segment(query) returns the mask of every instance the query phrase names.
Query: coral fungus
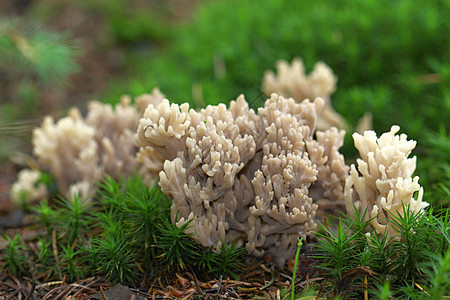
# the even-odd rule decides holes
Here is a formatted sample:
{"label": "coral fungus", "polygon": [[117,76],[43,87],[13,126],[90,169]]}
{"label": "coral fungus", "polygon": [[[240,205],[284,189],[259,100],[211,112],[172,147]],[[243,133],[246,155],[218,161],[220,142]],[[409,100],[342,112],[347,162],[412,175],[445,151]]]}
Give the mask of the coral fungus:
{"label": "coral fungus", "polygon": [[312,72],[307,76],[303,62],[300,58],[295,58],[290,65],[285,61],[279,60],[276,65],[277,74],[271,71],[266,71],[263,79],[262,88],[265,94],[277,93],[285,97],[293,97],[298,103],[306,99],[313,99],[317,97],[323,98],[325,102],[324,107],[318,117],[317,130],[326,130],[333,126],[340,128],[348,128],[344,118],[336,112],[331,105],[330,96],[335,92],[337,79],[330,68],[323,62],[316,63]]}
{"label": "coral fungus", "polygon": [[[137,168],[136,156],[137,148],[134,144],[134,135],[141,113],[139,109],[130,104],[132,98],[124,96],[115,107],[95,101],[89,102],[87,115],[84,119],[77,108],[72,108],[67,116],[55,122],[52,117],[46,116],[40,128],[36,128],[33,133],[33,152],[37,159],[40,168],[49,172],[55,179],[60,193],[66,196],[80,193],[89,198],[95,190],[94,183],[107,174],[115,178],[131,175]],[[137,160],[142,163],[141,170],[150,182],[153,177],[151,163],[156,164],[158,173],[162,166],[161,157],[156,154],[152,155],[147,149],[142,149],[147,152],[145,160]],[[159,103],[164,97],[157,88],[152,93],[136,97],[137,107],[145,107],[152,103]],[[19,182],[13,192],[15,196],[20,184]],[[29,197],[34,197],[32,192]]]}
{"label": "coral fungus", "polygon": [[[342,195],[346,167],[337,149],[342,145],[343,133],[334,129],[318,134],[319,140],[312,139],[318,115],[325,102],[319,97],[313,102],[307,100],[297,103],[292,99],[273,94],[256,113],[250,109],[243,96],[230,103],[229,109],[223,104],[207,107],[199,111],[189,109],[188,104],[176,105],[164,100],[161,104],[148,106],[140,122],[136,136],[136,145],[140,147],[150,147],[165,159],[159,182],[163,192],[173,199],[172,219],[180,227],[190,219],[192,226],[187,230],[195,233],[195,237],[203,246],[216,246],[224,241],[245,240],[247,251],[258,256],[267,252],[276,254],[280,266],[295,248],[298,235],[307,235],[314,229],[317,206],[309,195],[309,187],[317,181],[318,167],[328,174],[329,178],[322,177],[315,187],[316,194],[331,201]],[[338,169],[340,162],[345,168]]]}
{"label": "coral fungus", "polygon": [[[411,178],[416,166],[416,157],[407,158],[416,145],[415,141],[408,141],[406,134],[396,135],[401,127],[394,125],[389,132],[383,133],[378,139],[374,131],[366,131],[363,136],[355,132],[353,136],[356,147],[359,151],[361,158],[357,160],[358,170],[355,165],[351,166],[350,176],[346,180],[344,194],[347,212],[351,216],[353,216],[354,206],[362,213],[366,211],[366,220],[371,219],[370,223],[379,234],[383,234],[387,230],[388,236],[394,236],[396,231],[392,223],[387,221],[394,216],[403,215],[403,206],[409,205],[410,210],[417,212],[428,206],[428,203],[422,201],[423,189],[418,183],[419,177]],[[412,196],[418,191],[417,200]]]}

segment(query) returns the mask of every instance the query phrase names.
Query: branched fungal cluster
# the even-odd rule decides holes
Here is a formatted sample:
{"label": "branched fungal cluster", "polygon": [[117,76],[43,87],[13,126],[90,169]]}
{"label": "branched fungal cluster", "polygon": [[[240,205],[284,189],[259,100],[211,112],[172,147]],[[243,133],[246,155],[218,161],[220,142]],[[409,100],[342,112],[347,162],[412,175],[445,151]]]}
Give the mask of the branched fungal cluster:
{"label": "branched fungal cluster", "polygon": [[[263,84],[265,93],[274,92],[257,111],[251,110],[242,94],[227,107],[223,104],[198,110],[191,109],[187,103],[181,105],[171,104],[156,88],[151,95],[138,96],[135,107],[130,103],[131,99],[125,96],[114,109],[109,105],[91,101],[86,119],[75,109],[56,123],[49,117],[45,118],[41,127],[35,130],[33,139],[34,153],[42,169],[52,174],[61,193],[65,195],[80,193],[89,198],[93,196],[95,182],[107,174],[113,177],[127,176],[137,170],[149,186],[159,174],[159,184],[163,192],[172,199],[171,218],[179,228],[188,222],[192,225],[185,230],[205,247],[220,248],[221,243],[237,242],[253,255],[274,254],[279,265],[283,265],[296,248],[298,236],[308,236],[316,227],[316,218],[326,212],[346,209],[349,215],[353,216],[354,206],[362,212],[367,211],[366,217],[380,235],[387,230],[391,237],[396,231],[387,221],[391,214],[402,214],[402,205],[409,205],[412,211],[420,211],[428,205],[422,201],[423,192],[417,177],[411,178],[417,160],[408,157],[416,142],[407,140],[404,134],[397,136],[400,127],[396,126],[378,138],[374,131],[367,131],[362,135],[355,133],[353,138],[362,158],[349,168],[338,150],[342,146],[345,132],[333,126],[346,127],[341,117],[332,109],[329,96],[335,89],[336,78],[325,64],[318,64],[311,75],[305,76],[302,61],[295,60],[291,66],[284,62],[278,64],[278,78],[272,73],[267,73]],[[22,171],[12,190],[12,198],[26,197],[33,199],[47,196],[43,184],[37,184],[40,175],[34,171]],[[417,200],[412,196],[418,191]]]}
{"label": "branched fungal cluster", "polygon": [[[96,189],[94,183],[107,174],[115,178],[132,174],[138,166],[135,157],[138,148],[134,145],[134,135],[141,113],[140,107],[145,107],[151,103],[157,103],[164,97],[157,88],[151,94],[139,96],[136,100],[138,109],[131,105],[131,99],[126,96],[122,97],[121,102],[114,107],[95,101],[89,102],[87,115],[84,119],[77,108],[70,109],[68,116],[62,118],[55,123],[52,117],[46,116],[41,126],[33,131],[33,152],[39,164],[40,169],[47,171],[54,177],[60,193],[66,196],[82,193],[86,197],[91,198]],[[12,187],[12,199],[17,202],[24,195],[34,196],[38,194],[45,195],[41,185],[36,185],[39,179],[38,170],[29,171],[27,170]],[[32,177],[26,174],[35,174]]]}
{"label": "branched fungal cluster", "polygon": [[[396,233],[395,227],[386,221],[394,217],[403,216],[404,211],[403,206],[409,206],[410,211],[418,212],[429,205],[422,200],[423,188],[418,184],[419,176],[411,178],[416,166],[416,157],[407,158],[416,145],[416,141],[408,141],[405,134],[395,135],[401,128],[397,126],[392,126],[390,132],[383,133],[378,139],[374,131],[366,131],[363,136],[355,132],[353,136],[356,147],[359,151],[361,158],[357,160],[357,167],[353,164],[351,165],[350,176],[346,179],[344,198],[348,215],[353,216],[354,206],[361,213],[366,213],[365,219],[370,221],[377,233],[382,234],[387,230],[388,236],[393,237]],[[414,197],[414,192],[418,192],[417,200]]]}
{"label": "branched fungal cluster", "polygon": [[[189,109],[187,104],[180,105],[172,104],[165,100],[157,106],[149,105],[140,121],[136,138],[136,145],[144,149],[140,152],[153,149],[165,159],[159,182],[163,192],[173,199],[172,218],[179,227],[191,219],[192,225],[188,230],[194,232],[197,240],[206,247],[239,240],[245,242],[247,251],[258,256],[268,251],[276,255],[281,265],[295,248],[298,235],[307,235],[316,227],[315,218],[318,206],[309,195],[311,184],[318,200],[339,201],[347,174],[343,156],[337,153],[345,134],[334,128],[319,134],[320,138],[316,141],[313,136],[318,114],[323,107],[324,101],[317,97],[314,102],[307,100],[297,103],[292,99],[273,94],[257,112],[250,109],[243,96],[230,103],[229,110],[225,105],[209,106],[199,111]],[[317,176],[319,168],[330,176]],[[343,170],[335,166],[343,166]]]}

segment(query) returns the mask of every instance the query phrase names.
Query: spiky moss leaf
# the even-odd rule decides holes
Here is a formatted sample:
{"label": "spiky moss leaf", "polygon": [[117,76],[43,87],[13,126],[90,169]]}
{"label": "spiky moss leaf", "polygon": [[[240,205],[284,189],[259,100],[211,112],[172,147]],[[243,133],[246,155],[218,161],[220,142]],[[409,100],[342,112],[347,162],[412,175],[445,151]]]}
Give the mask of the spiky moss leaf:
{"label": "spiky moss leaf", "polygon": [[84,235],[82,234],[88,231],[91,217],[90,212],[90,208],[92,205],[92,203],[87,203],[87,199],[81,195],[77,194],[67,198],[60,197],[56,202],[61,206],[58,210],[56,217],[57,225],[59,231],[64,238],[68,232],[68,243],[71,244],[77,239],[78,239]]}
{"label": "spiky moss leaf", "polygon": [[108,211],[119,214],[123,214],[125,207],[125,196],[126,192],[123,183],[120,179],[116,180],[107,174],[97,185],[97,198],[102,204],[103,210]]}
{"label": "spiky moss leaf", "polygon": [[79,54],[78,47],[75,42],[67,38],[66,34],[48,31],[38,24],[25,24],[22,19],[4,19],[0,24],[0,48],[3,54],[0,58],[1,66],[5,67],[8,75],[24,74],[29,77],[35,76],[42,84],[56,87],[60,87],[66,84],[69,76],[78,71],[78,65],[75,60]]}
{"label": "spiky moss leaf", "polygon": [[448,294],[450,290],[450,280],[449,282],[450,274],[450,249],[448,249],[442,258],[437,256],[436,263],[428,263],[429,269],[426,269],[426,273],[431,279],[431,287],[429,291],[430,299],[444,299]]}
{"label": "spiky moss leaf", "polygon": [[169,219],[162,219],[162,225],[157,226],[159,227],[160,234],[157,238],[157,247],[163,252],[157,258],[161,259],[161,264],[166,266],[167,270],[173,267],[184,269],[189,266],[198,264],[202,250],[200,245],[192,238],[193,234],[184,232],[192,225],[190,224],[192,220],[190,220],[178,228],[176,224],[172,224]]}
{"label": "spiky moss leaf", "polygon": [[138,273],[138,268],[136,264],[137,254],[132,247],[133,241],[133,237],[128,234],[106,233],[103,238],[96,238],[92,239],[92,244],[91,255],[93,256],[97,266],[96,271],[101,274],[103,274],[106,278],[114,283],[129,284],[133,284],[136,280]]}
{"label": "spiky moss leaf", "polygon": [[41,226],[45,227],[47,230],[47,234],[50,235],[52,230],[55,223],[55,217],[57,213],[55,209],[50,206],[49,207],[48,201],[47,199],[43,199],[38,205],[39,206],[32,207],[31,210],[35,212],[37,215],[37,219]]}
{"label": "spiky moss leaf", "polygon": [[16,235],[12,238],[6,234],[3,234],[2,238],[7,242],[6,250],[6,254],[3,258],[3,263],[2,270],[9,270],[14,276],[19,277],[25,274],[26,270],[25,268],[26,258],[24,255],[25,248],[21,240],[20,235]]}
{"label": "spiky moss leaf", "polygon": [[359,236],[359,232],[351,234],[351,229],[347,226],[345,226],[343,221],[340,218],[338,227],[336,232],[323,226],[325,233],[317,233],[319,240],[317,247],[321,254],[317,255],[316,257],[323,260],[320,267],[326,270],[328,275],[336,278],[337,281],[340,281],[344,272],[354,267],[354,255],[357,244],[355,242]]}
{"label": "spiky moss leaf", "polygon": [[77,281],[85,275],[85,269],[82,265],[82,260],[83,250],[80,249],[76,250],[74,249],[73,245],[68,244],[67,246],[61,246],[62,250],[60,254],[60,259],[59,264],[60,268],[59,271],[63,274],[67,275],[68,279],[72,282]]}
{"label": "spiky moss leaf", "polygon": [[432,256],[433,252],[430,247],[435,243],[435,235],[430,228],[426,226],[426,220],[425,213],[421,211],[417,212],[411,211],[409,206],[404,206],[402,214],[392,215],[390,221],[398,233],[398,239],[393,242],[393,250],[397,257],[392,263],[392,272],[404,280],[414,280],[418,275],[420,263],[429,260]]}
{"label": "spiky moss leaf", "polygon": [[171,200],[163,194],[156,181],[151,188],[146,187],[141,180],[137,180],[132,177],[127,181],[133,186],[128,186],[129,191],[126,196],[126,204],[127,220],[136,239],[137,250],[143,257],[144,264],[149,267],[155,264],[156,258],[158,254],[157,247],[157,236],[160,234],[159,229],[163,219],[167,218],[170,212]]}
{"label": "spiky moss leaf", "polygon": [[236,280],[238,279],[238,273],[241,272],[241,269],[244,265],[245,256],[246,252],[245,248],[241,247],[237,248],[236,245],[236,241],[231,244],[224,242],[221,243],[218,253],[215,253],[215,258],[213,259],[214,265],[213,272],[221,275],[230,276]]}

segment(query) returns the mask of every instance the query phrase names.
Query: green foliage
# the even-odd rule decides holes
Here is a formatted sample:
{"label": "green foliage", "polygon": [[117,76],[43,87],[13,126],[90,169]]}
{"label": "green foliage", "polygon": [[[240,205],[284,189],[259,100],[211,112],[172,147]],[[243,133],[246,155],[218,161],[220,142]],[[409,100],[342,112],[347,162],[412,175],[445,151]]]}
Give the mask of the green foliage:
{"label": "green foliage", "polygon": [[392,293],[390,289],[390,283],[391,282],[387,281],[382,285],[378,285],[378,289],[377,290],[373,290],[371,294],[377,299],[383,300],[387,300],[391,299]]}
{"label": "green foliage", "polygon": [[98,185],[98,193],[97,197],[102,205],[104,210],[119,214],[119,215],[123,214],[123,211],[125,207],[125,202],[124,191],[123,191],[119,181],[114,180],[111,176],[106,176]]}
{"label": "green foliage", "polygon": [[236,247],[236,243],[229,244],[223,241],[219,247],[217,253],[211,248],[204,252],[199,254],[202,256],[198,262],[198,268],[208,274],[212,274],[215,276],[230,276],[236,280],[238,273],[240,273],[243,265],[243,261],[245,261],[245,249],[241,247]]}
{"label": "green foliage", "polygon": [[372,266],[377,259],[377,252],[372,252],[367,242],[368,238],[365,234],[369,225],[369,221],[366,217],[366,211],[362,214],[354,207],[354,213],[355,219],[349,217],[344,215],[340,217],[338,225],[335,231],[322,225],[323,233],[317,233],[319,240],[318,250],[322,253],[316,257],[324,260],[320,267],[326,270],[328,276],[334,278],[335,282],[336,292],[341,293],[338,287],[342,285],[344,273],[360,266]]}
{"label": "green foliage", "polygon": [[0,58],[0,67],[11,76],[23,76],[34,77],[41,83],[45,85],[60,86],[66,83],[69,76],[79,70],[75,60],[77,53],[75,45],[70,43],[68,39],[62,34],[48,31],[37,25],[25,24],[18,19],[4,19],[0,24],[0,52],[3,54]]}
{"label": "green foliage", "polygon": [[136,281],[135,277],[136,273],[136,262],[137,254],[130,245],[133,241],[133,237],[126,232],[122,234],[120,226],[118,230],[107,231],[111,228],[106,228],[102,238],[95,238],[91,240],[92,245],[91,254],[97,268],[94,270],[105,276],[107,280],[114,282],[112,283],[132,284]]}
{"label": "green foliage", "polygon": [[49,206],[48,201],[47,199],[43,199],[38,205],[38,206],[32,208],[32,212],[33,210],[37,215],[37,221],[46,228],[48,229],[48,234],[50,235],[53,228],[52,227],[56,213],[54,209]]}
{"label": "green foliage", "polygon": [[[94,1],[82,0],[77,4],[92,12],[98,13],[102,17],[111,39],[116,43],[121,44],[143,43],[156,41],[161,42],[168,36],[168,21],[165,17],[167,16],[169,7],[165,2],[156,3],[151,2],[147,3],[139,1],[117,0],[104,0]],[[132,18],[133,22],[128,21]]]}
{"label": "green foliage", "polygon": [[326,234],[318,233],[318,237],[320,238],[320,243],[317,248],[325,254],[316,257],[325,261],[321,266],[328,271],[327,273],[330,277],[334,277],[338,280],[340,280],[346,267],[349,268],[348,263],[353,257],[351,256],[353,247],[351,244],[351,240],[347,238],[350,232],[349,227],[345,228],[342,221],[339,221],[338,231],[335,233],[324,226],[323,229]]}
{"label": "green foliage", "polygon": [[77,194],[69,198],[61,198],[57,201],[61,206],[58,213],[58,225],[63,235],[67,235],[66,234],[65,230],[68,230],[68,243],[71,244],[81,237],[84,231],[88,229],[89,219],[89,214],[88,212],[91,205],[86,202],[88,200],[81,195]]}
{"label": "green foliage", "polygon": [[393,264],[392,271],[400,278],[404,280],[411,279],[413,280],[417,277],[420,263],[426,260],[430,259],[432,253],[433,253],[429,247],[435,241],[429,240],[434,237],[434,233],[430,235],[429,229],[426,225],[426,218],[423,212],[414,212],[409,210],[409,207],[403,207],[403,215],[391,216],[393,217],[390,221],[395,227],[402,239],[394,241],[392,246],[395,252],[398,257],[391,263]]}
{"label": "green foliage", "polygon": [[230,276],[237,280],[238,278],[237,273],[241,271],[241,267],[244,266],[245,255],[246,253],[245,248],[236,248],[236,241],[230,245],[224,241],[220,246],[218,253],[215,253],[213,260],[212,260],[215,266],[212,271],[217,274]]}
{"label": "green foliage", "polygon": [[59,273],[56,261],[54,255],[52,251],[52,241],[47,238],[38,238],[37,249],[38,247],[38,255],[35,261],[37,270],[45,270],[46,275],[46,279],[52,278],[56,277]]}
{"label": "green foliage", "polygon": [[151,263],[157,255],[157,250],[155,246],[157,242],[157,234],[159,234],[159,226],[157,225],[161,223],[161,217],[168,215],[171,203],[169,199],[163,195],[156,182],[153,185],[149,190],[141,181],[136,178],[131,178],[130,182],[136,183],[140,183],[133,189],[134,193],[128,193],[126,199],[127,206],[126,204],[127,219],[132,229],[133,234],[136,238],[136,245],[138,245],[138,252],[143,255],[145,263]]}
{"label": "green foliage", "polygon": [[60,256],[60,270],[63,274],[67,274],[69,281],[76,281],[80,279],[84,275],[83,268],[79,264],[79,260],[78,258],[82,253],[81,249],[76,251],[72,248],[74,248],[75,244],[73,245],[62,246],[62,252]]}
{"label": "green foliage", "polygon": [[430,210],[427,222],[429,227],[436,229],[438,234],[434,234],[436,241],[436,246],[435,252],[444,255],[448,250],[450,246],[450,211],[447,209],[441,211],[434,214],[434,212],[431,208]]}
{"label": "green foliage", "polygon": [[387,277],[391,268],[391,258],[393,255],[393,249],[390,245],[392,238],[388,238],[387,233],[382,235],[372,234],[368,237],[368,241],[367,248],[365,252],[370,258],[366,263],[369,267],[379,275],[382,280]]}
{"label": "green foliage", "polygon": [[[397,298],[428,299],[432,290],[437,296],[445,289],[447,281],[443,280],[448,272],[446,261],[449,249],[448,234],[450,227],[448,220],[448,211],[440,213],[426,212],[413,212],[407,207],[403,207],[402,214],[392,215],[388,221],[397,230],[397,235],[390,239],[386,235],[379,235],[374,231],[368,231],[368,225],[364,215],[355,213],[357,219],[353,221],[347,217],[340,218],[338,226],[335,231],[324,227],[325,233],[319,233],[318,258],[323,261],[320,266],[326,271],[328,292],[326,296],[357,296],[359,291],[363,291],[362,278],[367,277],[369,287],[378,287],[372,292],[377,298],[386,299],[391,295]],[[424,291],[418,291],[416,286],[422,286]],[[371,235],[365,235],[366,231]]]}
{"label": "green foliage", "polygon": [[297,249],[295,257],[295,259],[293,271],[291,287],[291,300],[294,300],[295,298],[295,290],[296,274],[298,266],[298,261],[301,247],[303,243],[301,238],[298,239]]}
{"label": "green foliage", "polygon": [[444,126],[441,126],[437,133],[429,133],[423,141],[423,145],[425,153],[418,158],[418,169],[417,174],[420,174],[421,180],[420,179],[421,184],[425,186],[424,198],[437,206],[450,207],[450,157],[448,154],[450,147],[450,136]]}
{"label": "green foliage", "polygon": [[10,271],[14,276],[19,277],[24,274],[25,270],[24,265],[26,261],[24,254],[24,247],[21,240],[19,235],[16,235],[12,238],[5,234],[3,234],[3,239],[8,243],[6,249],[6,255],[4,259],[2,269],[6,269]]}
{"label": "green foliage", "polygon": [[431,269],[425,269],[426,274],[431,278],[430,282],[431,284],[431,288],[429,291],[430,299],[444,299],[444,296],[448,296],[450,289],[450,280],[449,282],[450,274],[450,249],[448,249],[443,257],[438,257],[436,263],[428,263]]}
{"label": "green foliage", "polygon": [[445,87],[450,77],[446,58],[450,55],[448,46],[450,23],[446,17],[449,7],[448,1],[436,0],[417,3],[411,0],[387,1],[366,1],[358,2],[343,0],[336,1],[322,0],[313,2],[303,1],[247,1],[217,1],[200,5],[191,22],[176,29],[166,52],[154,58],[131,54],[128,59],[130,70],[134,70],[139,76],[132,78],[126,87],[119,85],[121,91],[126,90],[138,95],[157,85],[174,102],[188,101],[195,104],[192,94],[193,85],[201,86],[205,104],[215,104],[236,98],[240,93],[245,93],[248,100],[259,99],[261,79],[265,70],[273,68],[277,59],[291,60],[295,56],[303,57],[308,71],[316,61],[324,60],[339,77],[338,89],[332,100],[336,107],[353,126],[366,111],[373,112],[375,129],[387,130],[394,119],[413,139],[422,136],[424,128],[436,129],[449,113],[450,106],[438,100],[450,98],[449,89]]}
{"label": "green foliage", "polygon": [[182,269],[191,264],[199,259],[199,246],[192,238],[194,233],[184,233],[190,226],[191,220],[190,220],[178,228],[176,224],[172,224],[168,219],[162,219],[163,224],[159,226],[160,236],[157,236],[157,247],[163,251],[158,258],[160,258],[162,263],[169,269],[178,266]]}

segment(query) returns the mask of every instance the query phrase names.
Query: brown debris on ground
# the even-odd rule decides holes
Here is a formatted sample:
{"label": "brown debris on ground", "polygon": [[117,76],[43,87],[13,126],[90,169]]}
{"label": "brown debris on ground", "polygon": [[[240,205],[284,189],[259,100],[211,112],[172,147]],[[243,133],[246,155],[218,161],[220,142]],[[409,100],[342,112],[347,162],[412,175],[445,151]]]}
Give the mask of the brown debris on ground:
{"label": "brown debris on ground", "polygon": [[[250,299],[257,296],[261,299],[280,299],[281,289],[290,287],[290,283],[278,281],[282,278],[279,273],[271,275],[273,279],[263,280],[268,276],[262,276],[263,268],[245,281],[219,278],[205,282],[201,282],[192,274],[186,272],[185,277],[177,274],[177,279],[173,284],[164,286],[161,282],[152,284],[144,288],[131,288],[118,284],[113,286],[100,278],[92,277],[69,284],[63,280],[59,281],[52,281],[38,284],[30,278],[25,277],[20,280],[10,275],[10,279],[6,281],[0,281],[0,299],[96,299],[100,300],[131,299],[233,299]],[[299,281],[295,286],[303,288],[323,279],[321,277]],[[290,276],[282,275],[288,278]]]}
{"label": "brown debris on ground", "polygon": [[[240,278],[236,279],[221,277],[213,279],[200,280],[192,270],[173,274],[162,274],[151,282],[141,283],[140,287],[129,287],[119,284],[113,285],[100,277],[92,277],[69,283],[64,274],[60,280],[50,281],[40,281],[43,279],[25,277],[17,278],[8,272],[0,273],[0,299],[68,299],[73,300],[96,299],[100,300],[129,299],[137,300],[142,299],[255,299],[280,299],[283,292],[290,291],[294,264],[294,260],[290,259],[283,270],[276,270],[272,264],[269,256],[262,261],[253,261],[251,266],[243,268]],[[308,246],[302,248],[297,270],[296,283],[296,290],[301,291],[324,280],[316,267],[317,263],[311,256],[316,253],[311,252],[312,247]]]}

